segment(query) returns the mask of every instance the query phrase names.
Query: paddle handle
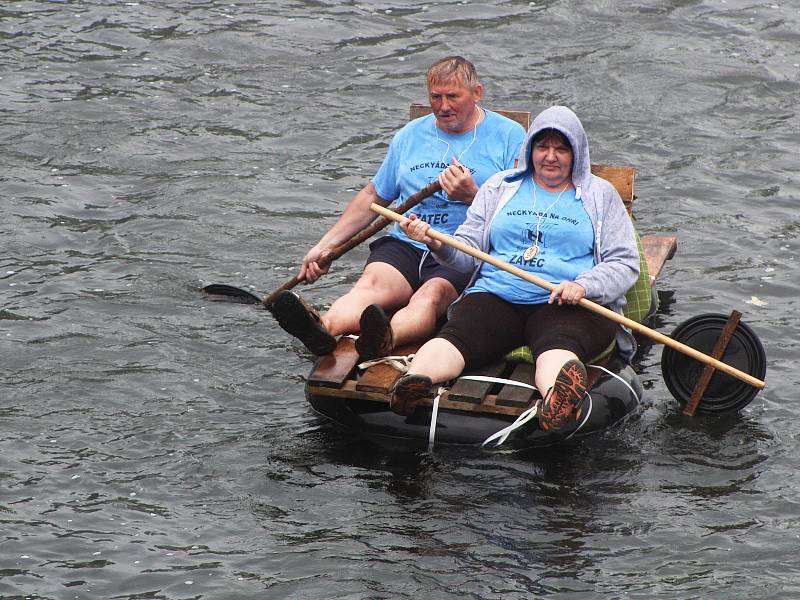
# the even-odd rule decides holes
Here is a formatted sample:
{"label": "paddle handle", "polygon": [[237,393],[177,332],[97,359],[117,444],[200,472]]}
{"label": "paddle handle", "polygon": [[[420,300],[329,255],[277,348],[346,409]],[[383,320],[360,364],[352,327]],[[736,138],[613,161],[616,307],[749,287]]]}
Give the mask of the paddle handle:
{"label": "paddle handle", "polygon": [[[759,389],[763,389],[765,385],[763,381],[680,342],[666,335],[660,333],[609,309],[584,298],[579,302],[580,306],[610,319],[676,350]],[[547,290],[551,291],[557,286],[531,273],[505,262],[449,236],[441,233],[431,228],[427,231],[428,236],[482,261],[490,264]],[[399,222],[405,217],[374,203],[369,207],[375,212],[387,218]]]}
{"label": "paddle handle", "polygon": [[[343,255],[377,233],[390,224],[394,220],[383,217],[375,220],[348,240],[332,248],[322,256],[318,263],[320,267],[324,268]],[[404,213],[424,200],[442,189],[441,185],[438,180],[435,180],[409,197],[395,209],[396,212],[389,211],[393,214]],[[279,293],[293,288],[305,279],[296,275],[264,298],[261,303],[269,309]],[[372,206],[380,206],[373,203]]]}

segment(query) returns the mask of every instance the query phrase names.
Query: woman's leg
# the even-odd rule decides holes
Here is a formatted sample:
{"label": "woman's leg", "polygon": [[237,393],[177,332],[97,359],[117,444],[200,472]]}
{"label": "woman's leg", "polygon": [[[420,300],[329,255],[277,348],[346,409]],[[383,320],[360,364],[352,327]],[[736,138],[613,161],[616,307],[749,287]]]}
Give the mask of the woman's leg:
{"label": "woman's leg", "polygon": [[523,328],[524,323],[517,306],[489,293],[478,292],[466,295],[454,306],[449,319],[437,336],[446,340],[456,347],[463,357],[467,368],[475,368],[485,365],[524,343]]}
{"label": "woman's leg", "polygon": [[462,354],[451,342],[437,337],[426,342],[417,352],[407,372],[411,374],[424,375],[430,378],[432,382],[443,382],[455,378],[463,371],[465,360]]}
{"label": "woman's leg", "polygon": [[512,305],[489,293],[477,293],[467,295],[454,306],[449,320],[442,328],[438,335],[423,345],[416,354],[407,372],[430,377],[433,382],[443,382],[458,376],[466,365],[478,366],[496,357],[522,343],[521,330],[523,326]]}
{"label": "woman's leg", "polygon": [[546,351],[540,354],[536,360],[535,375],[535,384],[544,398],[549,390],[554,386],[557,377],[563,365],[572,360],[580,360],[575,353],[567,350],[557,349]]}
{"label": "woman's leg", "polygon": [[546,429],[557,429],[575,421],[581,415],[588,379],[584,363],[600,353],[612,343],[616,330],[616,325],[607,319],[579,307],[551,305],[541,305],[532,309],[526,324],[526,337],[533,350],[536,363],[535,382],[544,400],[540,414],[540,425]]}
{"label": "woman's leg", "polygon": [[437,337],[424,344],[416,354],[406,374],[399,378],[393,389],[390,404],[392,410],[404,415],[410,414],[418,402],[429,394],[431,386],[457,377],[467,365],[473,366],[481,364],[506,352],[521,343],[522,322],[512,305],[490,294],[477,293],[467,295],[453,309],[453,313]]}

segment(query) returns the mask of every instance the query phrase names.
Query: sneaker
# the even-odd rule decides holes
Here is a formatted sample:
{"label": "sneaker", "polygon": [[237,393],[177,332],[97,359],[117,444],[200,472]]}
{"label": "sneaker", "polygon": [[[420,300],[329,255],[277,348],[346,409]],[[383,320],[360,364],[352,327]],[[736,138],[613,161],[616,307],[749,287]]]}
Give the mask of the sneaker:
{"label": "sneaker", "polygon": [[325,328],[322,324],[318,313],[293,292],[285,290],[276,297],[270,308],[278,323],[284,330],[301,341],[312,354],[319,356],[330,354],[336,348],[337,340]]}
{"label": "sneaker", "polygon": [[359,336],[355,343],[355,347],[361,360],[370,360],[389,355],[393,348],[393,338],[390,323],[383,309],[375,303],[365,308],[360,317],[360,331]]}
{"label": "sneaker", "polygon": [[579,360],[571,359],[564,364],[560,370],[555,382],[542,404],[539,416],[539,424],[544,430],[561,429],[566,425],[577,421],[581,413],[586,392],[588,377],[585,367]]}
{"label": "sneaker", "polygon": [[400,415],[407,416],[411,414],[420,400],[430,396],[430,391],[433,384],[431,378],[423,375],[415,374],[405,374],[396,381],[392,389],[390,403],[391,410]]}

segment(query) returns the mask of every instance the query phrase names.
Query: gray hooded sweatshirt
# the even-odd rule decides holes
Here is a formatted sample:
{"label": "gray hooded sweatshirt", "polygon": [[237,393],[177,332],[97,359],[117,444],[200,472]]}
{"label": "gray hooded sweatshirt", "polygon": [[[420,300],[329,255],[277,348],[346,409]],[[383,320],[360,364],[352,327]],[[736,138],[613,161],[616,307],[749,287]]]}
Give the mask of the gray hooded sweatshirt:
{"label": "gray hooded sweatshirt", "polygon": [[[518,168],[497,173],[486,181],[481,187],[467,213],[465,221],[454,233],[455,238],[483,252],[489,252],[489,234],[493,219],[518,190],[524,177],[532,177],[534,167],[530,162],[533,138],[542,130],[554,129],[562,133],[570,142],[573,152],[572,182],[576,189],[576,197],[581,200],[594,228],[594,267],[576,277],[575,281],[585,289],[587,299],[605,306],[621,314],[625,303],[625,294],[634,285],[639,273],[639,258],[632,222],[617,191],[608,181],[591,174],[588,141],[584,128],[575,113],[563,106],[555,106],[545,110],[535,118],[529,129],[519,155]],[[482,262],[449,246],[443,246],[434,255],[439,262],[462,272],[474,271],[472,281],[475,281]],[[617,334],[617,348],[625,359],[630,360],[636,348],[634,338],[628,329],[620,325]]]}

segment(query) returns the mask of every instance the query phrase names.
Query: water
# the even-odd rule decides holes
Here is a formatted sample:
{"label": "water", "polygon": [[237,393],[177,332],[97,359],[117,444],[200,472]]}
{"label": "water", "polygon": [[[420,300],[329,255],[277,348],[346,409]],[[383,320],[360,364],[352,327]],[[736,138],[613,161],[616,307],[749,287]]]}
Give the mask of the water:
{"label": "water", "polygon": [[[0,521],[0,598],[796,598],[800,593],[797,421],[798,263],[800,8],[795,2],[755,3],[739,0],[607,2],[275,2],[42,0],[5,2],[0,8],[0,192],[3,202],[0,278]],[[423,72],[432,61],[454,52],[474,59],[487,87],[487,106],[536,111],[557,102],[573,107],[588,127],[593,161],[637,166],[638,226],[643,233],[676,233],[680,248],[660,280],[665,303],[656,323],[665,333],[694,314],[740,310],[764,343],[769,361],[766,388],[740,416],[685,419],[661,380],[658,346],[646,351],[637,365],[648,392],[643,409],[630,424],[572,447],[500,456],[452,449],[429,454],[356,440],[317,419],[303,398],[309,357],[263,313],[241,305],[207,303],[198,287],[215,280],[269,291],[293,275],[299,259],[376,169],[392,133],[406,120],[408,104],[425,100]],[[302,293],[318,305],[328,304],[357,278],[366,252],[359,248],[339,261],[332,275]]]}

